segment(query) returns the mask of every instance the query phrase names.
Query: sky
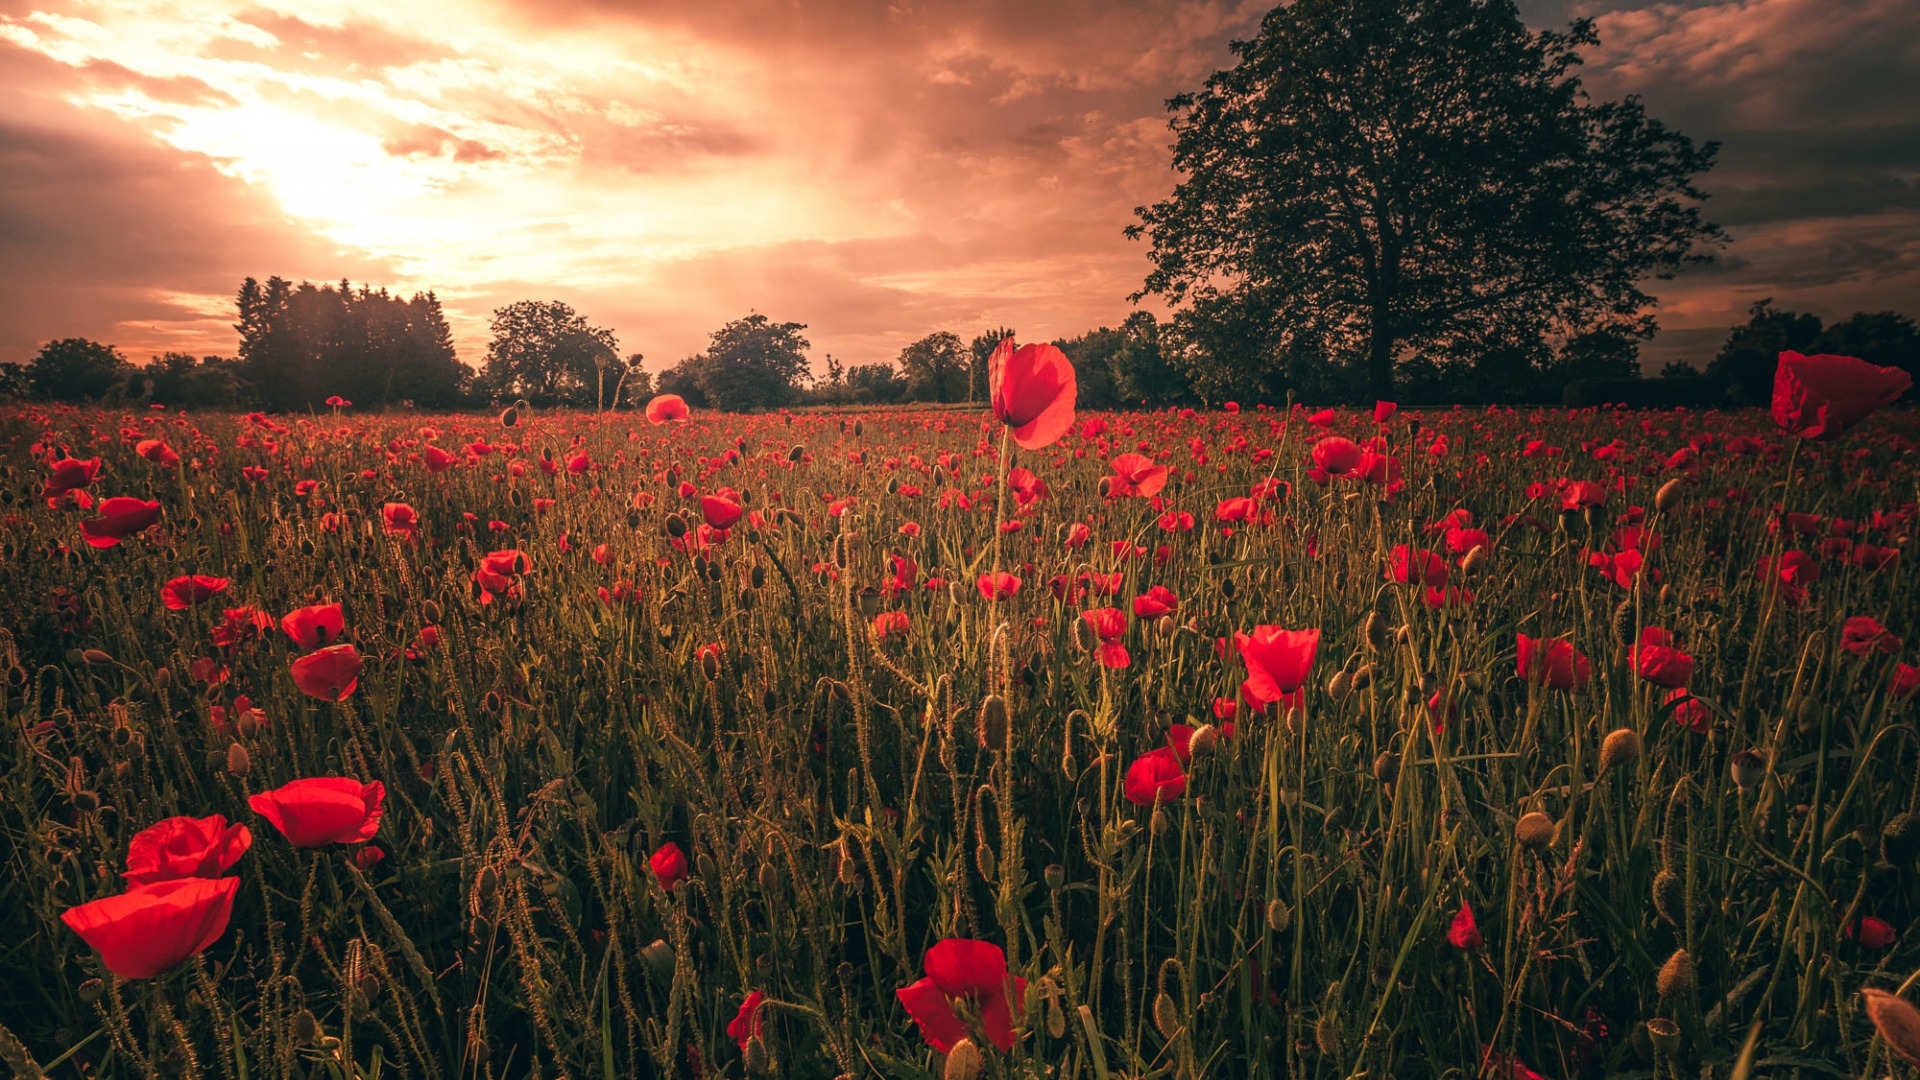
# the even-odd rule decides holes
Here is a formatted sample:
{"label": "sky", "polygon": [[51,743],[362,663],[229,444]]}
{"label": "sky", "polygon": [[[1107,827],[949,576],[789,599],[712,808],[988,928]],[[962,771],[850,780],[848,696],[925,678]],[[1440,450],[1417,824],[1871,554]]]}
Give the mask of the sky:
{"label": "sky", "polygon": [[[710,331],[751,311],[807,324],[815,366],[884,362],[933,330],[970,336],[1003,324],[1036,341],[1119,323],[1148,268],[1143,244],[1123,238],[1134,209],[1173,190],[1165,100],[1231,63],[1228,42],[1252,35],[1269,3],[1226,0],[408,0],[401,3],[186,0],[0,0],[0,360],[28,361],[45,340],[77,336],[112,343],[137,362],[164,351],[233,355],[233,295],[245,276],[352,282],[440,296],[464,361],[482,362],[490,310],[519,299],[564,300],[657,371],[704,347]],[[1696,139],[1722,143],[1706,213],[1734,238],[1712,266],[1654,286],[1663,332],[1642,351],[1649,372],[1671,358],[1705,359],[1757,298],[1835,319],[1858,309],[1920,311],[1920,5],[1908,0],[1739,0],[1657,3],[1521,0],[1522,16],[1539,28],[1590,14],[1601,32],[1583,76],[1596,98],[1640,94],[1652,115]]]}

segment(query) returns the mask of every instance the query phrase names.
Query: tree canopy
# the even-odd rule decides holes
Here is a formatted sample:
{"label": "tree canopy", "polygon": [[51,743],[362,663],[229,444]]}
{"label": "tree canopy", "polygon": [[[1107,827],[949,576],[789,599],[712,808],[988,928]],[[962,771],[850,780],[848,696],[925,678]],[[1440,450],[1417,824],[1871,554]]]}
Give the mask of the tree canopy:
{"label": "tree canopy", "polygon": [[274,275],[263,284],[249,276],[237,294],[241,369],[260,405],[277,411],[322,408],[327,398],[337,395],[369,408],[409,401],[423,407],[450,407],[461,402],[471,372],[456,359],[450,331],[436,295],[428,291],[406,299],[364,285],[357,291],[346,281],[333,285],[293,284]]}
{"label": "tree canopy", "polygon": [[763,314],[753,313],[713,331],[707,351],[686,358],[659,378],[658,390],[679,394],[693,404],[731,411],[784,407],[798,400],[802,382],[810,376],[805,352],[811,345],[801,333],[807,326],[796,322],[775,323]]}
{"label": "tree canopy", "polygon": [[613,331],[593,325],[564,302],[523,300],[495,309],[489,321],[492,334],[479,384],[484,392],[499,400],[524,399],[535,405],[598,406],[615,388],[624,367]]}
{"label": "tree canopy", "polygon": [[908,384],[907,393],[916,400],[947,403],[963,401],[967,399],[971,364],[970,353],[959,337],[951,332],[939,331],[928,335],[902,350],[898,362]]}
{"label": "tree canopy", "polygon": [[[1242,369],[1268,388],[1303,356],[1320,354],[1360,369],[1372,394],[1391,394],[1397,362],[1412,351],[1453,349],[1476,340],[1570,338],[1589,331],[1642,336],[1654,329],[1642,283],[1708,257],[1695,249],[1722,236],[1701,214],[1692,177],[1711,166],[1717,145],[1700,146],[1648,116],[1637,98],[1594,104],[1573,72],[1597,37],[1589,19],[1561,31],[1529,32],[1511,0],[1298,0],[1269,12],[1254,40],[1233,43],[1239,63],[1169,101],[1175,168],[1184,175],[1169,198],[1141,209],[1128,235],[1149,238],[1152,268],[1141,291],[1187,305],[1177,322],[1188,342],[1219,338],[1225,326],[1254,353]],[[1200,383],[1232,384],[1231,371],[1194,372]],[[1187,359],[1200,368],[1216,362],[1211,351],[1194,350]]]}
{"label": "tree canopy", "polygon": [[116,391],[131,369],[126,359],[112,346],[80,338],[67,338],[48,342],[40,351],[26,371],[26,379],[30,392],[36,397],[64,401],[100,400]]}

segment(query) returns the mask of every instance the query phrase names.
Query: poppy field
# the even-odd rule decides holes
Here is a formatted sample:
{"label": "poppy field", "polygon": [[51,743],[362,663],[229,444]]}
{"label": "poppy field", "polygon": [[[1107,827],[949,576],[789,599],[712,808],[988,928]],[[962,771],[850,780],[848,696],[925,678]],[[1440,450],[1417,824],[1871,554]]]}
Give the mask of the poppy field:
{"label": "poppy field", "polygon": [[717,415],[658,398],[645,414],[507,409],[498,415],[229,415],[18,404],[0,409],[0,664],[6,726],[0,757],[0,1055],[18,1076],[625,1078],[1784,1077],[1920,1076],[1920,932],[1920,612],[1909,547],[1920,517],[1920,419],[1896,406],[1908,376],[1841,357],[1782,355],[1772,412],[1244,407],[1077,414],[1072,367],[1056,348],[1002,344],[980,409]]}

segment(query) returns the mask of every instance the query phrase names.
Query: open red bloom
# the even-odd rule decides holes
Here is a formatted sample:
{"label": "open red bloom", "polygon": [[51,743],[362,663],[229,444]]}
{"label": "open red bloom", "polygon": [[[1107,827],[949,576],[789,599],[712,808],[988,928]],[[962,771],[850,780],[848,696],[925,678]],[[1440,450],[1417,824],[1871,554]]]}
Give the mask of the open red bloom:
{"label": "open red bloom", "polygon": [[1170,747],[1160,747],[1139,757],[1129,766],[1124,780],[1123,791],[1126,798],[1137,805],[1150,806],[1178,799],[1185,793],[1186,778],[1177,755]]}
{"label": "open red bloom", "polygon": [[135,451],[139,456],[164,467],[171,467],[177,465],[181,459],[179,454],[170,447],[163,439],[145,439],[136,444]]}
{"label": "open red bloom", "polygon": [[1171,615],[1177,610],[1179,603],[1177,596],[1165,586],[1156,585],[1150,588],[1147,593],[1133,598],[1133,612],[1136,618],[1145,619],[1156,619],[1164,615]]}
{"label": "open red bloom", "polygon": [[282,628],[301,648],[310,651],[338,642],[344,631],[343,607],[339,602],[306,606],[287,614],[281,621]]}
{"label": "open red bloom", "polygon": [[1002,340],[989,357],[990,393],[994,417],[1009,427],[1016,443],[1026,449],[1039,449],[1052,445],[1072,428],[1077,387],[1075,370],[1065,354],[1051,344],[1031,344],[1017,349],[1011,336]]}
{"label": "open red bloom", "polygon": [[214,815],[207,818],[173,817],[162,820],[136,834],[130,843],[125,878],[132,886],[145,885],[183,878],[214,878],[225,872],[246,852],[252,841],[251,831],[243,824],[229,824],[222,815]]}
{"label": "open red bloom", "polygon": [[315,848],[334,843],[363,843],[376,834],[383,811],[384,785],[378,781],[364,783],[348,777],[323,777],[295,780],[272,791],[250,796],[249,806],[271,822],[291,844],[304,848]]}
{"label": "open red bloom", "polygon": [[1537,639],[1518,633],[1518,674],[1527,680],[1540,682],[1550,689],[1571,690],[1586,685],[1591,677],[1591,665],[1588,658],[1567,641]]}
{"label": "open red bloom", "polygon": [[44,498],[52,499],[70,490],[86,487],[98,477],[101,467],[101,459],[97,457],[83,460],[68,457],[51,463],[49,467],[50,473],[44,484],[42,494]]}
{"label": "open red bloom", "polygon": [[1119,639],[1125,635],[1127,620],[1125,612],[1117,608],[1108,607],[1084,611],[1081,617],[1100,639],[1096,653],[1103,666],[1116,669],[1124,668],[1130,665],[1130,656]]}
{"label": "open red bloom", "polygon": [[382,515],[385,531],[412,539],[422,524],[414,507],[406,503],[385,503],[382,509]]}
{"label": "open red bloom", "polygon": [[230,584],[230,579],[203,575],[193,575],[175,578],[166,583],[161,590],[163,603],[169,610],[180,611],[199,604],[224,591]]}
{"label": "open red bloom", "polygon": [[1684,687],[1690,678],[1693,670],[1694,658],[1674,645],[1672,635],[1657,627],[1646,627],[1641,632],[1639,641],[1630,651],[1630,661],[1639,678],[1658,686],[1669,689]]}
{"label": "open red bloom", "polygon": [[357,686],[357,678],[362,666],[362,659],[355,646],[349,643],[323,648],[296,659],[291,663],[291,673],[298,688],[309,696],[326,701],[344,701]]}
{"label": "open red bloom", "polygon": [[1789,550],[1774,558],[1763,558],[1755,570],[1763,584],[1778,588],[1781,594],[1794,604],[1804,604],[1808,599],[1810,586],[1818,581],[1820,574],[1819,565],[1812,556],[1802,550]]}
{"label": "open red bloom", "polygon": [[1429,550],[1412,548],[1407,545],[1397,545],[1390,551],[1386,574],[1393,581],[1404,584],[1421,583],[1430,588],[1443,588],[1449,580],[1449,569],[1445,558]]}
{"label": "open red bloom", "polygon": [[1855,616],[1847,619],[1843,625],[1841,639],[1842,648],[1855,656],[1865,656],[1876,651],[1889,655],[1897,655],[1904,643],[1870,616]]}
{"label": "open red bloom", "polygon": [[723,495],[705,495],[700,498],[701,511],[706,524],[715,529],[726,529],[735,524],[744,513],[742,505],[734,499]]}
{"label": "open red bloom", "polygon": [[978,590],[985,599],[996,600],[1013,596],[1017,593],[1022,583],[1020,578],[1006,571],[995,571],[981,575],[977,583]]}
{"label": "open red bloom", "polygon": [[208,947],[226,931],[240,878],[180,878],[147,885],[72,908],[62,914],[62,921],[99,952],[107,968],[124,979],[154,978]]}
{"label": "open red bloom", "polygon": [[1116,456],[1108,463],[1114,474],[1108,478],[1107,492],[1111,497],[1151,497],[1164,490],[1169,478],[1169,468],[1155,463],[1149,458],[1140,453],[1127,453]]}
{"label": "open red bloom", "polygon": [[676,843],[669,841],[656,850],[649,859],[649,866],[662,888],[669,892],[689,876],[689,863],[683,851]]}
{"label": "open red bloom", "polygon": [[1897,368],[1876,366],[1854,357],[1825,354],[1806,356],[1787,350],[1778,356],[1771,410],[1777,425],[1791,434],[1814,440],[1834,439],[1881,408],[1897,400],[1913,386],[1910,374]]}
{"label": "open red bloom", "polygon": [[1321,634],[1320,629],[1288,630],[1272,625],[1257,625],[1251,634],[1235,632],[1234,643],[1248,670],[1248,676],[1241,686],[1242,697],[1257,710],[1273,702],[1298,703],[1300,691],[1313,667]]}
{"label": "open red bloom", "polygon": [[690,414],[689,406],[679,394],[659,394],[651,399],[646,407],[645,414],[650,424],[659,425],[675,420],[687,420]]}
{"label": "open red bloom", "polygon": [[1476,920],[1469,903],[1463,900],[1461,907],[1451,921],[1447,934],[1449,942],[1456,947],[1463,949],[1471,949],[1479,947],[1483,941],[1482,935],[1478,929]]}
{"label": "open red bloom", "polygon": [[742,1052],[746,1053],[750,1039],[762,1036],[763,1022],[760,1013],[765,996],[762,991],[756,990],[747,995],[732,1021],[728,1024],[727,1034],[737,1042]]}
{"label": "open red bloom", "polygon": [[1311,450],[1311,457],[1315,465],[1330,476],[1339,476],[1350,472],[1360,464],[1363,453],[1361,447],[1349,439],[1341,436],[1326,436],[1315,443]]}
{"label": "open red bloom", "polygon": [[1846,936],[1854,939],[1867,948],[1872,949],[1884,948],[1894,943],[1898,937],[1898,933],[1890,923],[1883,919],[1873,916],[1865,916],[1845,928]]}
{"label": "open red bloom", "polygon": [[507,549],[488,553],[482,557],[480,565],[470,577],[479,589],[479,600],[483,605],[491,603],[498,593],[506,595],[511,599],[518,599],[518,578],[530,571],[530,560],[524,551],[517,549]]}
{"label": "open red bloom", "polygon": [[102,517],[82,521],[80,525],[85,541],[95,548],[113,547],[129,536],[149,528],[158,522],[161,512],[160,502],[121,496],[104,500],[98,507]]}
{"label": "open red bloom", "polygon": [[1009,977],[1003,949],[988,942],[956,938],[940,941],[929,949],[922,964],[927,976],[895,993],[915,1021],[927,1043],[938,1052],[946,1055],[956,1043],[969,1037],[967,1025],[953,1009],[953,999],[965,1000],[977,1008],[986,1037],[1003,1052],[1011,1051],[1016,1041],[1012,1016],[1024,1011],[1025,978]]}
{"label": "open red bloom", "polygon": [[1663,705],[1671,704],[1673,708],[1672,717],[1674,722],[1696,734],[1707,734],[1712,730],[1713,716],[1709,707],[1683,687],[1678,687],[1669,692],[1662,700]]}

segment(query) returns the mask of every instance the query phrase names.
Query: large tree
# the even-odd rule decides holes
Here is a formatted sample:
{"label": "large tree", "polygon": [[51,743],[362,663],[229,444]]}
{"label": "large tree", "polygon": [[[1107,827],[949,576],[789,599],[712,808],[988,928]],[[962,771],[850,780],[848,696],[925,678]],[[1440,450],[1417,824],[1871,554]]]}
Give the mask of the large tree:
{"label": "large tree", "polygon": [[907,396],[912,400],[948,403],[963,401],[967,397],[971,363],[970,353],[959,337],[951,332],[942,331],[930,334],[902,350],[898,363],[908,383]]}
{"label": "large tree", "polygon": [[1574,73],[1581,48],[1598,42],[1590,20],[1576,21],[1564,32],[1529,32],[1511,0],[1297,0],[1269,12],[1254,40],[1233,43],[1238,64],[1169,101],[1175,168],[1185,175],[1170,198],[1139,210],[1128,235],[1150,237],[1153,269],[1141,290],[1261,329],[1261,348],[1283,354],[1303,338],[1361,367],[1375,395],[1392,391],[1395,361],[1407,353],[1495,333],[1569,337],[1582,331],[1647,332],[1651,299],[1639,286],[1705,257],[1694,248],[1721,235],[1700,216],[1693,176],[1710,167],[1718,146],[1696,144],[1647,116],[1637,98],[1594,104]]}
{"label": "large tree", "polygon": [[72,402],[104,398],[121,389],[133,368],[113,346],[79,338],[69,338],[47,342],[26,370],[26,379],[35,397]]}
{"label": "large tree", "polygon": [[729,412],[781,407],[793,403],[809,370],[805,351],[811,345],[801,333],[807,326],[794,322],[777,323],[756,312],[730,322],[712,334],[707,352],[683,360],[676,371],[662,378],[662,388],[685,381],[697,387],[707,406]]}
{"label": "large tree", "polygon": [[492,336],[480,382],[485,392],[502,400],[524,398],[535,404],[599,405],[614,388],[622,371],[617,341],[611,330],[594,326],[563,301],[518,301],[494,310],[490,320]]}
{"label": "large tree", "polygon": [[434,293],[416,293],[409,299],[363,285],[357,291],[347,281],[319,286],[304,281],[296,286],[276,276],[263,283],[247,277],[237,295],[240,370],[260,404],[275,410],[323,409],[325,400],[338,394],[365,408],[410,401],[424,407],[449,407],[458,403],[472,372],[455,355],[450,330]]}

